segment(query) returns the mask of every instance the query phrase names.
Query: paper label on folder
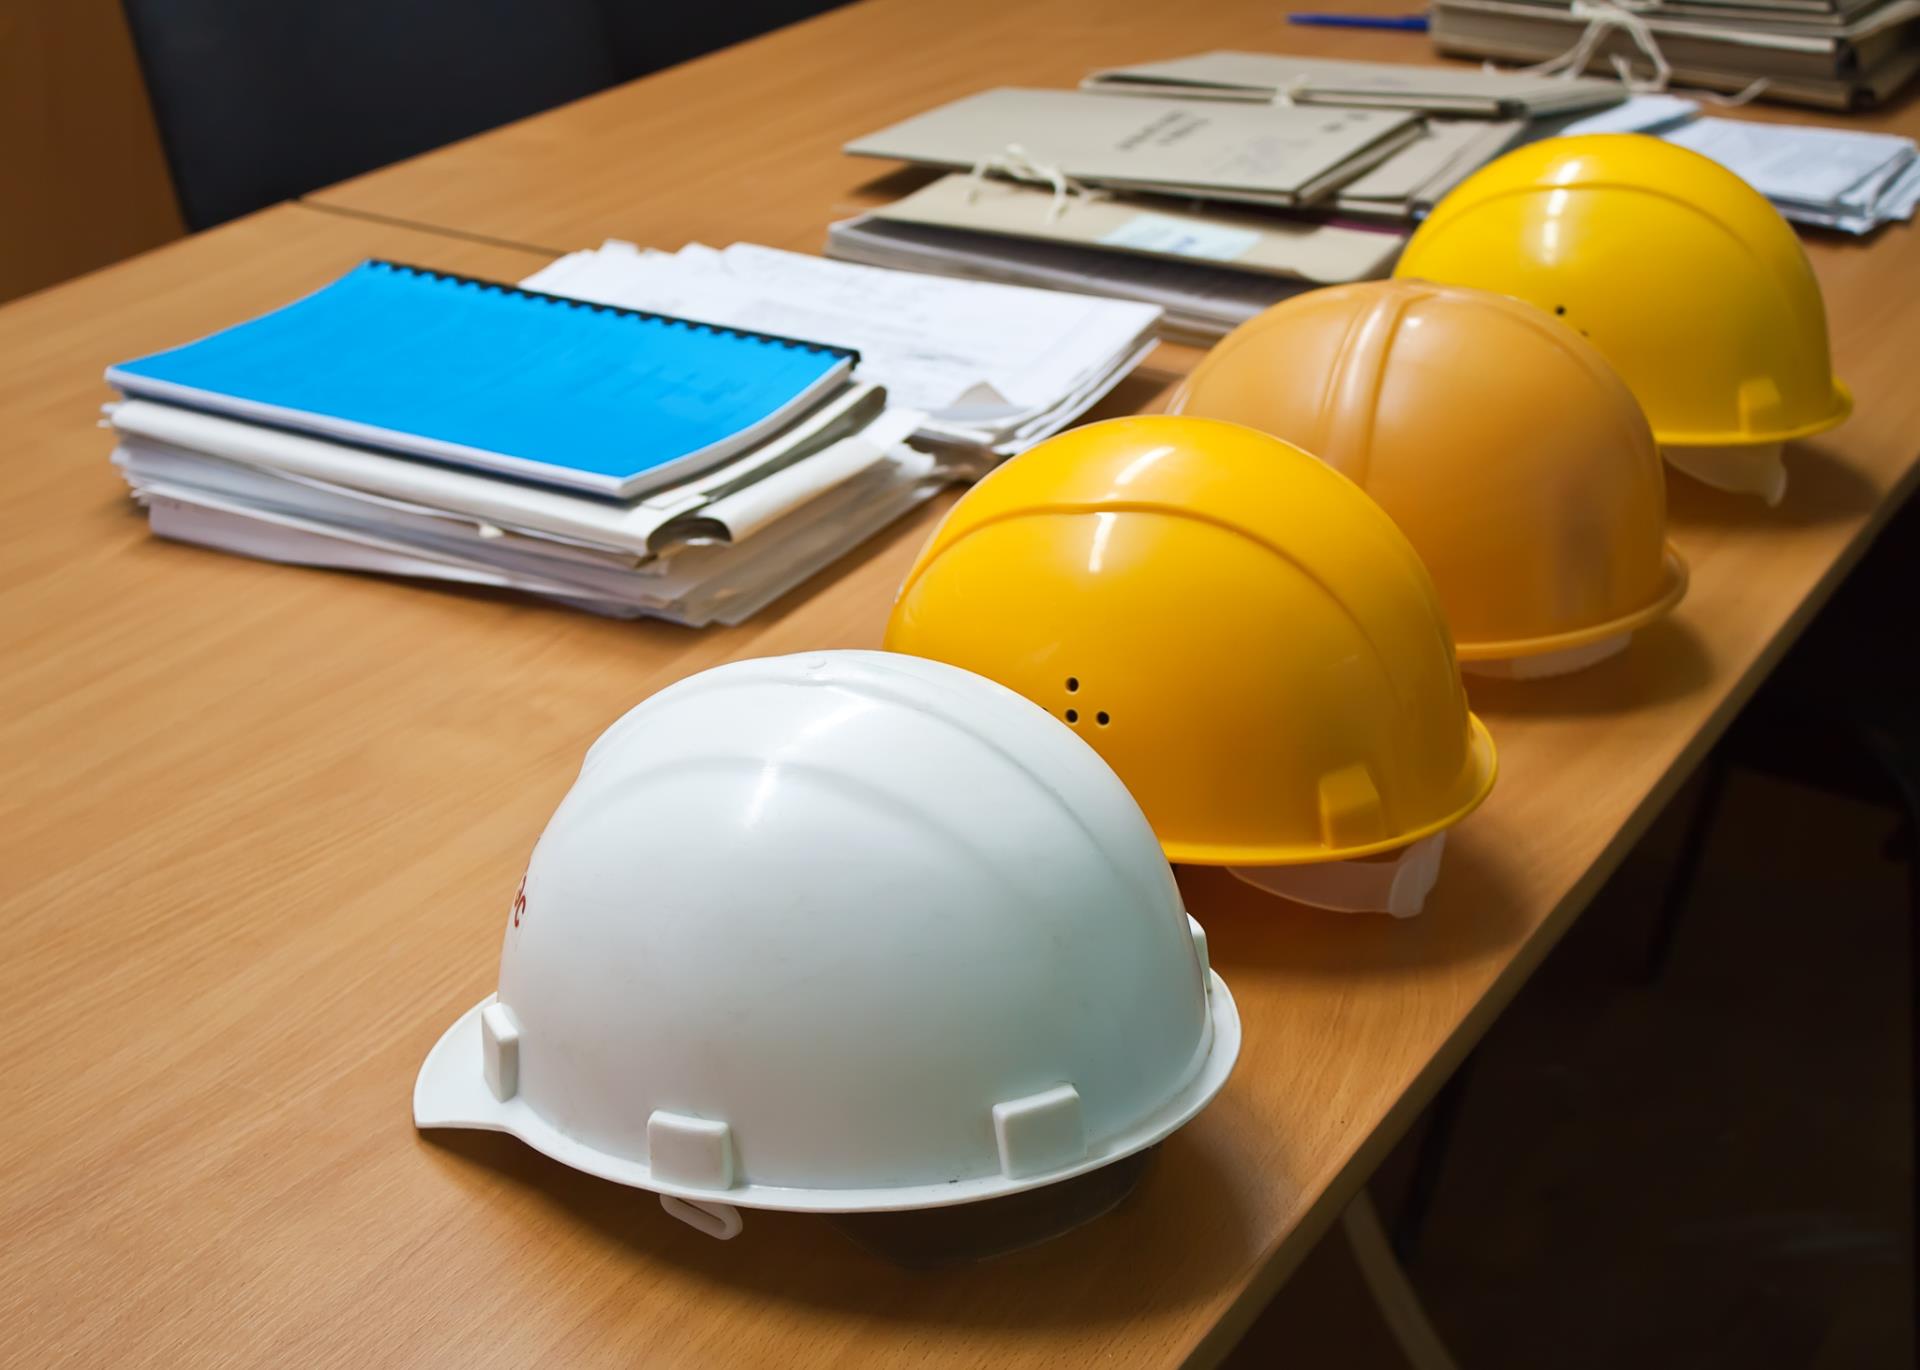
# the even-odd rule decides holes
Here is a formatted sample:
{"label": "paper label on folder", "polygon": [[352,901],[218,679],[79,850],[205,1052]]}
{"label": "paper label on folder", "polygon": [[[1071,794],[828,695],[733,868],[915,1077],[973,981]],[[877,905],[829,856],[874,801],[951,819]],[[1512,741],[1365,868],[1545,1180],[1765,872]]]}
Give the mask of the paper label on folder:
{"label": "paper label on folder", "polygon": [[1212,225],[1150,213],[1141,213],[1098,238],[1102,245],[1146,252],[1217,261],[1231,261],[1242,257],[1260,242],[1260,234],[1224,225]]}

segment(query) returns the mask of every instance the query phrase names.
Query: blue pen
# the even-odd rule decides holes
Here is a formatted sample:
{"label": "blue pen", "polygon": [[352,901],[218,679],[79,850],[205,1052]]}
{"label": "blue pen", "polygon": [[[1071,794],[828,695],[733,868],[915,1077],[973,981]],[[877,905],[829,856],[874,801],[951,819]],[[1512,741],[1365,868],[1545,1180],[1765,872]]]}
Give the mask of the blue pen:
{"label": "blue pen", "polygon": [[1353,15],[1332,13],[1306,13],[1297,12],[1288,14],[1288,23],[1296,25],[1322,27],[1390,30],[1414,32],[1426,32],[1429,26],[1427,16],[1423,14],[1392,16]]}

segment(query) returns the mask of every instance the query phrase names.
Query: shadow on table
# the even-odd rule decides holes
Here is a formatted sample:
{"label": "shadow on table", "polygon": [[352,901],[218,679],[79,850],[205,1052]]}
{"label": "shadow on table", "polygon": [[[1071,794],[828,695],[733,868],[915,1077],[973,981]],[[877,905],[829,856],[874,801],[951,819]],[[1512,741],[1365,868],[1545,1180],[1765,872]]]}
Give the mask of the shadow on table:
{"label": "shadow on table", "polygon": [[1183,1306],[1233,1287],[1259,1259],[1223,1157],[1215,1155],[1211,1131],[1190,1126],[1163,1142],[1136,1188],[1108,1213],[1049,1242],[975,1263],[932,1269],[904,1269],[862,1249],[821,1215],[743,1210],[744,1232],[733,1241],[715,1241],[667,1214],[654,1194],[591,1177],[547,1158],[504,1134],[455,1130],[421,1133],[420,1144],[441,1159],[484,1168],[640,1260],[671,1265],[674,1280],[709,1283],[773,1304],[799,1304],[860,1317],[941,1327],[988,1326],[1004,1330],[1131,1320],[1158,1308]]}
{"label": "shadow on table", "polygon": [[1246,885],[1221,868],[1178,867],[1181,889],[1190,912],[1207,930],[1211,961],[1232,987],[1235,966],[1302,977],[1392,976],[1419,973],[1437,966],[1479,958],[1516,943],[1526,930],[1517,893],[1510,888],[1503,865],[1484,849],[1469,820],[1450,835],[1438,882],[1422,914],[1402,920],[1383,914],[1345,913],[1301,905]]}
{"label": "shadow on table", "polygon": [[1075,421],[1076,425],[1132,415],[1161,412],[1175,385],[1182,378],[1179,372],[1152,365],[1142,365],[1121,381],[1081,418]]}
{"label": "shadow on table", "polygon": [[1883,495],[1871,480],[1820,442],[1790,443],[1784,456],[1788,477],[1786,492],[1779,506],[1770,507],[1757,496],[1715,489],[1679,472],[1671,471],[1668,486],[1670,522],[1680,529],[1683,553],[1686,528],[1725,529],[1808,527],[1860,517],[1876,507]]}
{"label": "shadow on table", "polygon": [[852,188],[852,193],[872,200],[875,207],[903,198],[939,179],[947,173],[916,165],[909,165],[878,174]]}
{"label": "shadow on table", "polygon": [[1594,666],[1563,676],[1525,682],[1468,675],[1464,678],[1471,706],[1487,723],[1498,747],[1500,739],[1499,720],[1503,717],[1581,717],[1630,712],[1679,698],[1708,687],[1713,679],[1712,665],[1697,635],[1681,619],[1662,619],[1636,632],[1625,651]]}

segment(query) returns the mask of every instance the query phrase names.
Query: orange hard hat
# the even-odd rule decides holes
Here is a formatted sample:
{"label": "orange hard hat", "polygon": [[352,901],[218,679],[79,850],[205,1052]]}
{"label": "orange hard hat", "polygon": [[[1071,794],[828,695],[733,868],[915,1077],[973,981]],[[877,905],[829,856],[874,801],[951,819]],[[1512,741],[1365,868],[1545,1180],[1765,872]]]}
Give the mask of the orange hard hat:
{"label": "orange hard hat", "polygon": [[1574,668],[1622,646],[1628,633],[1672,609],[1686,588],[1685,564],[1665,539],[1665,480],[1653,435],[1630,391],[1594,346],[1532,305],[1485,291],[1395,279],[1314,291],[1280,303],[1234,331],[1205,358],[1171,402],[1176,412],[1243,423],[1299,445],[1361,485],[1400,526],[1433,576],[1463,663],[1522,662],[1513,673],[1538,674]]}

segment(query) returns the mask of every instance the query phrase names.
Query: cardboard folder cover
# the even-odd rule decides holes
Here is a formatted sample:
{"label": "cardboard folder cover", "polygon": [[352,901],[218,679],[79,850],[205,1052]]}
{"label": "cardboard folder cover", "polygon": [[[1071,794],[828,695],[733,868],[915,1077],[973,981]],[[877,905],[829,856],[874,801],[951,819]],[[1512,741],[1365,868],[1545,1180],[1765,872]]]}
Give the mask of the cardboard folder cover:
{"label": "cardboard folder cover", "polygon": [[1226,50],[1093,72],[1083,83],[1084,90],[1177,98],[1267,102],[1283,96],[1297,104],[1354,106],[1483,117],[1536,117],[1618,104],[1625,94],[1616,81],[1484,72],[1476,69],[1338,60],[1283,54]]}
{"label": "cardboard folder cover", "polygon": [[[1676,73],[1695,68],[1791,80],[1828,81],[1858,77],[1913,44],[1910,26],[1920,15],[1920,0],[1897,0],[1828,31],[1657,17],[1640,20]],[[1569,8],[1498,0],[1445,0],[1435,7],[1435,42],[1446,51],[1475,39],[1528,55],[1554,56],[1569,49],[1584,33],[1590,21]],[[1597,47],[1588,66],[1607,70],[1616,55],[1644,68],[1647,59],[1631,35],[1617,27]]]}
{"label": "cardboard folder cover", "polygon": [[[1048,168],[1077,181],[1109,187],[1286,205],[1322,199],[1420,136],[1414,116],[1393,111],[1245,105],[1108,96],[1072,91],[999,88],[962,99],[853,141],[846,152],[958,169],[997,165],[1016,148],[1029,166]],[[1009,174],[1033,176],[1002,164]]]}
{"label": "cardboard folder cover", "polygon": [[1335,207],[1345,212],[1407,218],[1437,202],[1447,191],[1518,141],[1527,129],[1526,120],[1426,119],[1424,136],[1360,177],[1342,187],[1334,199]]}
{"label": "cardboard folder cover", "polygon": [[1887,4],[1889,0],[1839,0],[1830,6],[1819,0],[1808,0],[1804,3],[1776,3],[1772,0],[1742,0],[1738,3],[1722,3],[1718,0],[1653,0],[1642,12],[1649,17],[1678,18],[1730,25],[1768,27],[1791,32],[1829,32],[1848,27],[1858,18]]}
{"label": "cardboard folder cover", "polygon": [[[1906,42],[1848,73],[1837,75],[1784,75],[1772,70],[1762,72],[1743,58],[1729,57],[1712,65],[1679,59],[1664,37],[1660,46],[1671,62],[1670,81],[1673,86],[1733,93],[1747,89],[1758,76],[1765,76],[1764,99],[1846,111],[1883,102],[1920,72],[1920,43]],[[1510,22],[1516,15],[1526,18],[1553,11],[1525,5],[1495,5],[1473,0],[1444,0],[1431,10],[1431,36],[1437,50],[1452,55],[1529,63],[1560,54],[1580,32],[1544,20],[1545,33],[1533,33]],[[1615,33],[1597,47],[1588,64],[1590,70],[1609,70],[1616,56],[1625,60],[1632,74],[1645,77],[1651,69],[1646,57],[1626,39]],[[1727,52],[1754,52],[1762,50],[1728,48]],[[1785,54],[1805,60],[1806,52]]]}
{"label": "cardboard folder cover", "polygon": [[1198,214],[1181,201],[1072,197],[1060,205],[1050,190],[1020,183],[955,174],[940,179],[901,200],[870,211],[874,219],[1073,244],[1147,256],[1214,263],[1250,272],[1329,284],[1383,275],[1403,244],[1399,235],[1296,219],[1287,220],[1224,209]]}
{"label": "cardboard folder cover", "polygon": [[[1834,19],[1845,20],[1883,4],[1886,0],[1675,0],[1689,7],[1712,11],[1716,16],[1734,18],[1747,11],[1760,11],[1773,15],[1778,21],[1797,20],[1809,21]],[[1655,9],[1670,8],[1669,4],[1656,4]]]}

